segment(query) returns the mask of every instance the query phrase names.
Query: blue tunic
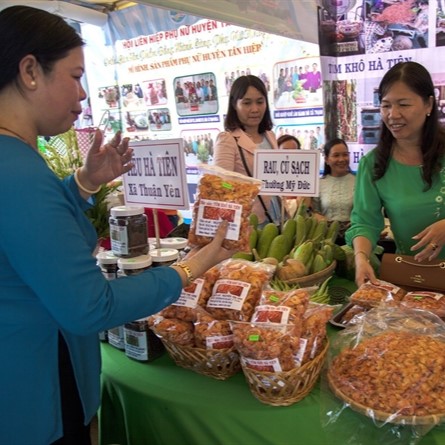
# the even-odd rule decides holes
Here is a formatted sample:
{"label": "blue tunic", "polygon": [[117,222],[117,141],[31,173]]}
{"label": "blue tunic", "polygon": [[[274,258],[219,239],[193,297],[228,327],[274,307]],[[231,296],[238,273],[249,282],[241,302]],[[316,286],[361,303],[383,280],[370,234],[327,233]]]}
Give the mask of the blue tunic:
{"label": "blue tunic", "polygon": [[0,136],[0,184],[1,198],[0,223],[0,445],[46,445],[62,437],[61,405],[58,378],[58,331],[62,333],[68,346],[85,415],[85,423],[89,422],[99,408],[100,388],[100,353],[98,332],[135,320],[156,312],[178,299],[181,289],[181,280],[176,271],[167,267],[150,270],[138,276],[123,278],[109,282],[104,279],[93,255],[97,240],[94,228],[83,213],[92,204],[82,199],[72,176],[62,181],[57,178],[37,151],[15,138]]}

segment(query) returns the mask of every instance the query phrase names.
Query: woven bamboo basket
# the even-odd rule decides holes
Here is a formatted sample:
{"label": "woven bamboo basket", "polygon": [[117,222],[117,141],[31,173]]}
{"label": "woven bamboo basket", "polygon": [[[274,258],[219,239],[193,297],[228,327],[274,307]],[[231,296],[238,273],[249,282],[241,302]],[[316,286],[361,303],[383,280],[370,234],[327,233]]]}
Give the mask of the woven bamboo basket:
{"label": "woven bamboo basket", "polygon": [[333,379],[329,372],[327,375],[329,386],[333,393],[340,399],[349,405],[351,409],[361,414],[379,421],[395,424],[410,425],[435,425],[445,421],[445,412],[425,416],[408,416],[398,415],[395,413],[388,413],[365,406],[353,400],[337,388],[333,381]]}
{"label": "woven bamboo basket", "polygon": [[193,347],[181,346],[162,339],[164,345],[169,354],[178,366],[188,369],[200,374],[220,380],[225,380],[240,371],[241,367],[238,353],[233,347],[228,349],[218,349],[210,350]]}
{"label": "woven bamboo basket", "polygon": [[334,274],[337,264],[335,260],[327,267],[319,272],[302,277],[290,279],[288,280],[284,280],[285,283],[292,284],[299,284],[300,287],[307,287],[319,285],[325,281],[326,279]]}
{"label": "woven bamboo basket", "polygon": [[242,368],[252,394],[261,402],[269,405],[278,406],[288,406],[298,402],[308,395],[316,383],[320,374],[329,345],[328,339],[326,340],[323,350],[312,360],[306,363],[300,367],[286,372],[267,372],[257,371],[244,366]]}

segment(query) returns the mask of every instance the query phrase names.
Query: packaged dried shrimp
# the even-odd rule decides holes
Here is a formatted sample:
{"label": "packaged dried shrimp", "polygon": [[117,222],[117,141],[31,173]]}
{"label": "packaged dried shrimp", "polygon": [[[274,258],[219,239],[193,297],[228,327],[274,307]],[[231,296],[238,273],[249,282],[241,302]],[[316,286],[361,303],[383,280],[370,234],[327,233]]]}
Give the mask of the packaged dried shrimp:
{"label": "packaged dried shrimp", "polygon": [[294,325],[288,325],[257,323],[236,322],[230,322],[233,333],[235,346],[239,353],[244,366],[259,371],[275,372],[288,371],[300,366],[296,360],[295,357],[299,349],[299,338],[294,335]]}
{"label": "packaged dried shrimp", "polygon": [[326,326],[333,313],[334,309],[332,306],[326,305],[313,304],[304,314],[303,330],[301,338],[301,347],[299,357],[302,365],[317,356],[323,347],[327,332]]}
{"label": "packaged dried shrimp", "polygon": [[229,259],[219,265],[219,278],[214,284],[211,296],[207,302],[206,310],[215,318],[219,320],[230,320],[249,321],[260,298],[263,288],[272,277],[275,266],[264,263],[253,263],[249,261],[237,259]]}
{"label": "packaged dried shrimp", "polygon": [[195,343],[198,348],[209,349],[230,349],[233,345],[233,336],[229,321],[220,320],[216,320],[203,310],[196,309],[197,319],[194,325]]}
{"label": "packaged dried shrimp", "polygon": [[295,289],[297,290],[284,291],[263,290],[260,302],[255,308],[251,321],[254,322],[266,322],[286,324],[290,323],[301,327],[304,313],[309,303],[310,294],[304,289]]}
{"label": "packaged dried shrimp", "polygon": [[374,307],[383,302],[390,304],[398,303],[406,293],[403,289],[391,283],[381,280],[377,280],[377,283],[366,282],[359,287],[350,297],[350,302],[368,308]]}
{"label": "packaged dried shrimp", "polygon": [[199,299],[204,286],[205,278],[198,278],[192,283],[183,289],[179,298],[176,302],[163,309],[159,314],[166,318],[176,318],[185,321],[195,322],[196,318],[196,313],[195,309],[198,305]]}
{"label": "packaged dried shrimp", "polygon": [[251,228],[249,221],[249,216],[252,210],[254,201],[260,190],[262,182],[252,178],[214,166],[201,166],[202,175],[198,183],[196,200],[193,209],[193,217],[188,239],[191,246],[202,246],[211,242],[221,221],[226,220],[230,223],[226,237],[223,243],[223,247],[243,251],[249,250],[249,239]]}
{"label": "packaged dried shrimp", "polygon": [[420,309],[427,310],[442,318],[445,318],[445,295],[441,293],[428,291],[413,291],[407,293],[403,298],[401,302],[401,306],[416,309]]}
{"label": "packaged dried shrimp", "polygon": [[445,370],[445,343],[429,336],[403,331],[388,331],[367,339],[353,348],[344,349],[330,364],[328,377],[330,384],[338,395],[354,407],[366,408],[370,416],[373,412],[381,420],[394,416],[414,416],[412,422],[422,422],[421,416],[445,416],[445,384],[443,377]]}
{"label": "packaged dried shrimp", "polygon": [[170,318],[166,318],[156,315],[149,318],[150,327],[160,339],[164,339],[175,344],[185,346],[194,346],[194,328],[193,323],[177,319]]}

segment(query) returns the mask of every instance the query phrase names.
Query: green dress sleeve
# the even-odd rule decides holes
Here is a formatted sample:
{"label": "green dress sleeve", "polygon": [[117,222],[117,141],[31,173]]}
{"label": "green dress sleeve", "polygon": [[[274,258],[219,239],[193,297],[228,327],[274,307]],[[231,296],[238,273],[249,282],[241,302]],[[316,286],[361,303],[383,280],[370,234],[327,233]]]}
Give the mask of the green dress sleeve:
{"label": "green dress sleeve", "polygon": [[373,178],[374,154],[371,152],[360,159],[356,180],[354,195],[353,207],[351,215],[351,226],[347,231],[345,235],[346,242],[351,245],[354,238],[358,236],[363,236],[370,240],[373,246],[376,245],[381,233],[384,228],[384,219],[382,209],[383,205],[377,188]]}

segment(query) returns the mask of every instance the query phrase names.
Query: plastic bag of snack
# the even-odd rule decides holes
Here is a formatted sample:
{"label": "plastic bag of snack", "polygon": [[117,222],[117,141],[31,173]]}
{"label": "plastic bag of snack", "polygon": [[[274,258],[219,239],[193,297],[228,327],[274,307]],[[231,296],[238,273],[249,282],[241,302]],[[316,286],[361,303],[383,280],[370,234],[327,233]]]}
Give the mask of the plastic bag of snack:
{"label": "plastic bag of snack", "polygon": [[262,181],[220,168],[216,166],[200,165],[201,175],[197,188],[197,196],[193,208],[193,217],[188,238],[190,245],[195,246],[202,246],[210,243],[221,221],[226,220],[230,222],[226,237],[223,243],[223,247],[243,251],[249,251],[249,236],[252,229],[249,223],[249,216],[252,210],[253,204],[261,188]]}
{"label": "plastic bag of snack", "polygon": [[259,304],[255,307],[253,315],[251,319],[252,322],[266,322],[284,324],[293,324],[297,326],[302,326],[303,315],[308,305],[310,296],[309,292],[304,289],[298,289],[287,291],[277,291],[265,289],[262,293]]}
{"label": "plastic bag of snack", "polygon": [[198,308],[196,311],[197,318],[194,327],[195,343],[198,348],[209,349],[230,349],[233,345],[233,336],[229,321],[223,320],[216,320],[202,308]]}
{"label": "plastic bag of snack", "polygon": [[403,298],[401,302],[401,306],[416,309],[421,309],[429,311],[442,318],[445,318],[445,295],[441,293],[429,291],[411,291],[406,294]]}
{"label": "plastic bag of snack", "polygon": [[171,318],[165,318],[159,315],[155,315],[149,318],[149,326],[158,337],[174,344],[185,346],[194,346],[194,327],[192,322]]}
{"label": "plastic bag of snack", "polygon": [[367,282],[361,285],[350,297],[350,302],[368,308],[374,307],[383,302],[390,305],[399,303],[406,293],[406,291],[391,283],[381,280],[377,280],[376,283]]}
{"label": "plastic bag of snack", "polygon": [[303,364],[313,359],[320,353],[324,346],[324,344],[327,334],[327,330],[326,326],[334,311],[334,306],[311,303],[309,307],[304,314],[303,327],[300,342],[301,346],[298,357],[301,364]]}
{"label": "plastic bag of snack", "polygon": [[[445,371],[445,323],[437,316],[424,310],[410,309],[399,306],[380,305],[365,312],[352,326],[348,326],[335,337],[329,350],[327,371],[322,378],[322,394],[321,405],[327,434],[335,434],[340,441],[354,435],[355,443],[366,444],[371,434],[375,443],[394,443],[405,445],[416,443],[436,424],[445,420],[445,384],[443,378]],[[354,425],[350,422],[353,417]]]}
{"label": "plastic bag of snack", "polygon": [[231,321],[230,324],[233,332],[235,347],[240,355],[243,366],[259,371],[274,372],[288,371],[297,367],[299,367],[299,363],[295,360],[295,356],[299,349],[300,345],[298,337],[294,335],[294,325],[287,325],[271,323],[257,323],[239,322]]}
{"label": "plastic bag of snack", "polygon": [[176,318],[185,321],[194,322],[196,319],[196,313],[195,309],[199,303],[200,296],[204,286],[205,278],[198,278],[188,286],[182,289],[179,299],[174,303],[163,309],[159,314],[166,318]]}
{"label": "plastic bag of snack", "polygon": [[362,306],[358,305],[352,305],[343,315],[341,318],[340,323],[343,325],[351,325],[355,324],[358,320],[358,317],[362,316],[366,311],[367,309]]}
{"label": "plastic bag of snack", "polygon": [[258,303],[264,286],[268,283],[272,276],[276,266],[265,263],[253,263],[249,261],[238,259],[229,259],[219,264],[219,279],[214,284],[211,297],[207,300],[206,310],[215,318],[221,320],[227,320],[250,321],[255,307]]}

